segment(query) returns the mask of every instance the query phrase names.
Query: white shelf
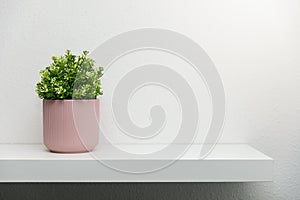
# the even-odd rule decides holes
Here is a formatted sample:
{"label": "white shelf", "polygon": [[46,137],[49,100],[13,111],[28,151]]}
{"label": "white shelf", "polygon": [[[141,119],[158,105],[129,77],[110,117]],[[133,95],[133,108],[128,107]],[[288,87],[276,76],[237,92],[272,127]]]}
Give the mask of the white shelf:
{"label": "white shelf", "polygon": [[[261,181],[272,181],[273,160],[269,157],[249,146],[244,144],[217,144],[210,154],[205,159],[198,159],[198,151],[201,145],[192,145],[190,149],[178,160],[171,165],[163,169],[151,173],[139,174],[133,174],[121,172],[110,168],[102,164],[90,153],[72,154],[58,154],[48,152],[43,145],[37,144],[0,144],[0,182],[78,182],[175,182],[238,182]],[[152,162],[165,161],[169,159],[166,155],[158,158],[137,160],[133,158],[120,157],[112,152],[110,146],[101,146],[96,149],[94,154],[100,153],[103,160],[111,161],[115,164],[127,162],[133,164],[140,162],[151,164]],[[133,148],[141,148],[141,146],[135,145],[129,145]],[[153,148],[153,145],[146,145],[146,148]],[[174,149],[178,146],[174,144]]]}

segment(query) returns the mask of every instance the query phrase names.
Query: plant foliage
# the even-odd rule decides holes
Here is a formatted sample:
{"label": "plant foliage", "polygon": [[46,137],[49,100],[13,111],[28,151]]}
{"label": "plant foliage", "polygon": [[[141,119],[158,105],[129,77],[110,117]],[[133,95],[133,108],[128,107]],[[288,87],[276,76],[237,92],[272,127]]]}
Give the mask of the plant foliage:
{"label": "plant foliage", "polygon": [[41,99],[95,99],[98,95],[102,95],[102,92],[100,79],[103,74],[103,67],[94,67],[95,61],[87,57],[89,51],[83,51],[82,55],[78,56],[71,54],[70,50],[67,50],[64,56],[57,57],[53,56],[52,58],[53,62],[43,70],[40,71],[41,76],[41,80],[36,86],[36,92]]}

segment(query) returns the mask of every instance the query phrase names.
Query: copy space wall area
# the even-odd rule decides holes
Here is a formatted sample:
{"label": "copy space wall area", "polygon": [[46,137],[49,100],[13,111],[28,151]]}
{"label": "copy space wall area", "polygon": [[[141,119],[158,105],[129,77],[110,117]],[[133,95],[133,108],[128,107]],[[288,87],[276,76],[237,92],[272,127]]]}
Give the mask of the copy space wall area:
{"label": "copy space wall area", "polygon": [[[0,143],[42,143],[42,118],[41,101],[35,93],[35,84],[40,78],[38,72],[51,62],[51,56],[61,54],[68,48],[77,54],[85,50],[93,51],[99,44],[120,33],[140,28],[151,27],[172,30],[185,35],[199,44],[213,61],[222,79],[226,96],[226,120],[220,143],[247,143],[267,154],[275,160],[274,181],[269,183],[233,184],[150,184],[107,185],[103,184],[72,185],[50,184],[50,190],[63,190],[71,192],[86,192],[92,196],[106,189],[111,196],[120,188],[120,192],[135,192],[138,198],[145,195],[153,196],[153,189],[162,193],[166,190],[170,194],[176,194],[173,199],[183,198],[182,193],[194,200],[200,197],[214,197],[218,199],[297,199],[300,195],[300,159],[300,2],[296,0],[265,0],[243,1],[238,0],[220,1],[197,0],[187,1],[175,0],[171,1],[147,0],[137,1],[62,1],[55,0],[39,1],[29,0],[24,2],[13,0],[1,0],[0,5],[0,121]],[[0,185],[0,199],[15,194],[17,190],[26,197],[28,190],[36,191],[37,196],[47,192],[46,186],[33,184],[22,187],[18,184]],[[158,197],[167,199],[169,197],[162,195]],[[142,191],[146,194],[138,193]]]}

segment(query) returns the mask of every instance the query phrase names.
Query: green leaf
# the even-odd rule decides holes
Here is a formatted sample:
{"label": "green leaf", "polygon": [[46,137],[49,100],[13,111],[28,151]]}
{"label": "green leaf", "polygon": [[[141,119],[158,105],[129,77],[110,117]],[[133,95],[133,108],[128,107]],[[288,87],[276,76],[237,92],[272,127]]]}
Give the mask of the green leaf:
{"label": "green leaf", "polygon": [[63,56],[53,56],[52,59],[53,62],[43,70],[40,70],[41,78],[40,82],[36,83],[36,92],[41,99],[94,99],[98,96],[103,94],[102,91],[100,78],[102,77],[103,73],[103,67],[95,67],[95,61],[88,57],[88,51],[84,51],[81,55],[77,56],[72,54],[70,50],[66,50],[65,55]]}

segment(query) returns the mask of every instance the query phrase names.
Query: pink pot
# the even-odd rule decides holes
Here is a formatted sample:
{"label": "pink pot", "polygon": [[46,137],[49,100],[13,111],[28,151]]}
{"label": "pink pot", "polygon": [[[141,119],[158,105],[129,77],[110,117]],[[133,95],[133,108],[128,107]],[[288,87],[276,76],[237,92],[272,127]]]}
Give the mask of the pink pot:
{"label": "pink pot", "polygon": [[43,124],[44,144],[51,152],[70,153],[75,153],[92,151],[98,143],[98,137],[99,105],[99,99],[93,99],[89,100],[43,100]]}

